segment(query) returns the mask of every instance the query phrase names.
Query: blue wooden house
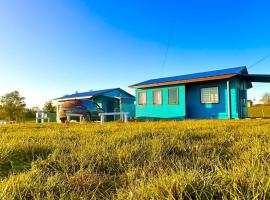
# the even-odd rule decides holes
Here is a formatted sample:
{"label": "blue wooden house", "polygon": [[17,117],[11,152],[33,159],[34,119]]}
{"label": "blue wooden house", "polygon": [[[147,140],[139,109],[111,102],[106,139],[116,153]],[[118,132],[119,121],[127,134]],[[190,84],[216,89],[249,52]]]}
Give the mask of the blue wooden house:
{"label": "blue wooden house", "polygon": [[[61,103],[66,101],[82,99],[86,99],[91,100],[98,104],[104,111],[108,113],[113,112],[129,112],[129,118],[131,118],[135,117],[135,107],[134,103],[135,101],[135,97],[127,92],[123,90],[120,88],[111,88],[113,89],[108,89],[92,91],[79,93],[69,94],[71,95],[65,95],[59,98],[54,99],[57,105],[57,121],[60,121],[58,115],[59,117],[59,110]],[[117,119],[115,118],[115,116],[114,118],[109,120]]]}
{"label": "blue wooden house", "polygon": [[183,119],[187,118],[192,119],[206,119],[213,118],[224,119],[231,118],[235,119],[248,117],[247,98],[247,90],[252,88],[252,82],[270,82],[270,75],[262,75],[248,74],[248,71],[246,67],[239,67],[233,68],[178,76],[148,80],[131,86],[130,87],[136,89],[136,119]]}

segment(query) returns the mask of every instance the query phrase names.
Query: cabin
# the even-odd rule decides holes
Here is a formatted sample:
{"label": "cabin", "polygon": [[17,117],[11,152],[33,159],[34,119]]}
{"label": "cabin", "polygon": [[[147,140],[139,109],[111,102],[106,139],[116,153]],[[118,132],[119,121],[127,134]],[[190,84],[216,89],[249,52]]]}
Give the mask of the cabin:
{"label": "cabin", "polygon": [[[98,104],[100,108],[102,108],[104,112],[108,113],[115,112],[129,112],[128,118],[134,118],[135,116],[135,107],[134,103],[135,101],[135,97],[129,93],[125,91],[120,88],[111,88],[113,89],[108,89],[92,91],[79,93],[69,94],[71,95],[65,95],[59,98],[54,99],[54,103],[55,102],[57,106],[57,110],[56,114],[57,122],[60,122],[59,115],[59,109],[62,102],[73,100],[84,99],[91,100]],[[108,120],[114,120],[118,119],[117,116],[108,116]]]}
{"label": "cabin", "polygon": [[252,82],[270,82],[270,75],[249,74],[247,69],[244,65],[244,67],[231,68],[206,72],[184,75],[162,78],[148,80],[129,86],[135,89],[136,97],[136,118],[145,120],[152,119],[236,119],[248,117],[247,96],[247,90],[252,88]]}

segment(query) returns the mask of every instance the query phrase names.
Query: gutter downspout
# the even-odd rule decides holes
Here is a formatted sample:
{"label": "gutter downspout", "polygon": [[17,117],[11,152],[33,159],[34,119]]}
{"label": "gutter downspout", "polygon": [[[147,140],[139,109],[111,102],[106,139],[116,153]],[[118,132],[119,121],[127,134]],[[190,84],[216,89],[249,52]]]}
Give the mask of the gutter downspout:
{"label": "gutter downspout", "polygon": [[227,90],[228,104],[228,119],[229,119],[233,118],[231,116],[231,97],[230,86],[230,82],[228,79],[227,84]]}

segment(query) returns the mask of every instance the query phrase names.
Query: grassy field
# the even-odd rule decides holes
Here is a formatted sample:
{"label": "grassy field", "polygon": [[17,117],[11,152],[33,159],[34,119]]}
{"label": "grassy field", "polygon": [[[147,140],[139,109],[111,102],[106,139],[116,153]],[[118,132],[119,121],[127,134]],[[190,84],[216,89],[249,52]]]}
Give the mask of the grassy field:
{"label": "grassy field", "polygon": [[200,121],[156,122],[108,123],[102,126],[96,123],[84,124],[44,124],[40,125],[30,124],[0,126],[0,199],[138,199],[270,199],[270,120],[236,120],[228,121],[216,120]]}
{"label": "grassy field", "polygon": [[257,106],[253,106],[249,108],[248,109],[249,117],[254,117],[252,118],[256,117],[254,118],[265,117],[270,118],[270,105],[255,105]]}

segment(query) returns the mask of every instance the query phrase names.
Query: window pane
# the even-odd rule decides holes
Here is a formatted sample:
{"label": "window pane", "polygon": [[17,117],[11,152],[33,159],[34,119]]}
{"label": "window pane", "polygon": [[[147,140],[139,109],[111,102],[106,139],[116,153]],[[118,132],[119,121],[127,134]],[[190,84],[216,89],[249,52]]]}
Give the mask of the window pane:
{"label": "window pane", "polygon": [[201,91],[201,103],[219,103],[219,92],[218,87],[212,87],[210,88],[202,88]]}
{"label": "window pane", "polygon": [[167,103],[172,104],[178,104],[178,88],[170,88],[172,89],[168,89],[168,100],[169,102]]}
{"label": "window pane", "polygon": [[146,97],[146,92],[139,92],[138,95],[138,104],[141,105],[146,105],[147,95]]}
{"label": "window pane", "polygon": [[161,105],[162,103],[162,91],[160,90],[157,90],[153,91],[153,104],[156,105]]}

